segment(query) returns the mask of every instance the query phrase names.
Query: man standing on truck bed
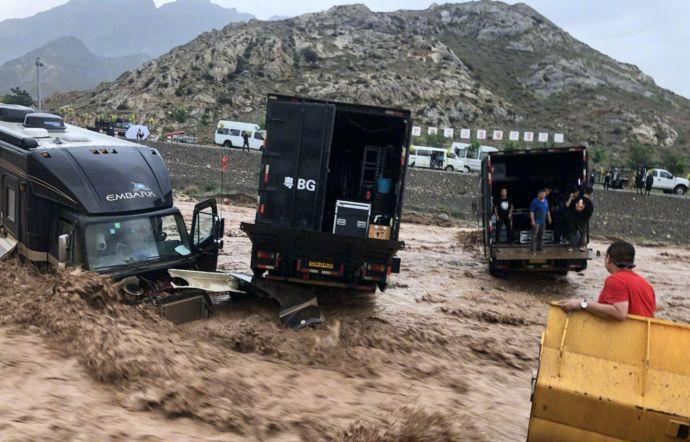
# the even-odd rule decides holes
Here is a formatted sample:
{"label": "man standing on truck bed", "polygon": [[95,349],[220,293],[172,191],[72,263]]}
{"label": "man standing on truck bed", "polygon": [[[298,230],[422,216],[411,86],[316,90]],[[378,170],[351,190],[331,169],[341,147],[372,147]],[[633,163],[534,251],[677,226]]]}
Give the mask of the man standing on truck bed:
{"label": "man standing on truck bed", "polygon": [[653,317],[656,310],[656,302],[654,289],[644,278],[633,271],[635,255],[635,250],[633,245],[624,241],[617,241],[610,245],[607,251],[604,264],[607,271],[611,274],[606,280],[597,302],[590,302],[580,299],[571,299],[560,302],[562,309],[567,312],[579,310],[587,310],[599,317],[624,321],[629,314],[647,317]]}
{"label": "man standing on truck bed", "polygon": [[530,216],[532,231],[530,247],[533,254],[543,250],[543,236],[547,220],[550,225],[552,223],[548,202],[546,199],[546,193],[545,189],[539,189],[537,196],[532,202],[530,208]]}
{"label": "man standing on truck bed", "polygon": [[510,199],[508,199],[507,188],[501,188],[500,195],[494,206],[494,213],[496,217],[496,223],[495,240],[497,244],[500,240],[500,232],[503,225],[506,227],[507,240],[508,244],[513,242],[513,226],[512,221],[513,209],[513,205]]}
{"label": "man standing on truck bed", "polygon": [[579,247],[581,251],[587,251],[586,245],[589,220],[593,213],[594,207],[591,198],[592,189],[588,188],[582,196],[578,191],[572,192],[565,205],[570,211],[570,251],[575,247]]}

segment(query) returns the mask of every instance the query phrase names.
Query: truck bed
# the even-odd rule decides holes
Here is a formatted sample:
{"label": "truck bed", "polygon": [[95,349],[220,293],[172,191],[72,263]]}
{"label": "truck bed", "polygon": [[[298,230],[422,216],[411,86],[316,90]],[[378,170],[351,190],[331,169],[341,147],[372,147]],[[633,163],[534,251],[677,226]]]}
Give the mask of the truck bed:
{"label": "truck bed", "polygon": [[545,245],[543,251],[539,252],[535,255],[532,254],[528,245],[516,245],[506,244],[504,245],[492,245],[491,248],[494,255],[498,260],[529,260],[534,261],[549,260],[592,259],[593,251],[589,249],[586,251],[582,251],[575,247],[571,252],[567,245]]}

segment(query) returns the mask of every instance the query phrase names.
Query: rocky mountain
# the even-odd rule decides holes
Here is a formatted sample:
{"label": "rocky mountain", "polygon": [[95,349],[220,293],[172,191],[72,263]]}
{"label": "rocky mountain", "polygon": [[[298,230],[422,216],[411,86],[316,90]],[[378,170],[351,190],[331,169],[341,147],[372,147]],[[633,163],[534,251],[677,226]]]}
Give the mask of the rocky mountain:
{"label": "rocky mountain", "polygon": [[221,28],[231,22],[246,21],[254,17],[249,14],[240,13],[235,9],[224,8],[205,0],[179,0],[156,7],[153,0],[71,0],[65,4],[23,19],[11,19],[0,22],[0,63],[19,57],[30,51],[38,48],[59,37],[74,36],[84,42],[90,50],[101,56],[118,56],[142,53],[156,57],[179,45],[189,41],[203,32]]}
{"label": "rocky mountain", "polygon": [[[53,104],[73,104],[81,113],[116,110],[150,116],[170,127],[181,124],[210,137],[213,121],[222,118],[260,121],[264,112],[265,95],[270,92],[412,108],[417,124],[444,127],[565,132],[566,141],[622,149],[632,138],[656,145],[690,148],[690,101],[661,88],[634,65],[621,63],[585,45],[525,4],[509,5],[493,1],[479,1],[435,6],[419,11],[373,12],[361,5],[342,6],[281,21],[252,21],[209,32],[95,90],[55,97]],[[190,118],[170,118],[182,107]]]}
{"label": "rocky mountain", "polygon": [[12,88],[18,86],[28,91],[35,97],[37,88],[35,60],[39,56],[44,65],[41,69],[41,77],[42,95],[47,96],[56,92],[60,92],[93,88],[103,81],[112,81],[125,71],[135,68],[151,58],[143,54],[132,55],[119,57],[100,57],[90,52],[83,42],[74,37],[61,37],[17,59],[6,62],[0,66],[0,94],[6,93]]}

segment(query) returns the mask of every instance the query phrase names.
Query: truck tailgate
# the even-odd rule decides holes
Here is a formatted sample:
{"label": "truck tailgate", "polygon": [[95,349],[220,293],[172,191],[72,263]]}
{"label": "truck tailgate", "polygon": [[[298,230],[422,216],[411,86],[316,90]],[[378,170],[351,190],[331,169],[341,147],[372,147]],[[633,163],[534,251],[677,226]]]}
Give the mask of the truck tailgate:
{"label": "truck tailgate", "polygon": [[568,259],[580,260],[584,259],[591,260],[593,254],[592,250],[582,251],[575,247],[571,252],[568,247],[558,246],[545,246],[543,251],[533,254],[531,252],[529,246],[502,246],[491,246],[497,260],[570,260]]}

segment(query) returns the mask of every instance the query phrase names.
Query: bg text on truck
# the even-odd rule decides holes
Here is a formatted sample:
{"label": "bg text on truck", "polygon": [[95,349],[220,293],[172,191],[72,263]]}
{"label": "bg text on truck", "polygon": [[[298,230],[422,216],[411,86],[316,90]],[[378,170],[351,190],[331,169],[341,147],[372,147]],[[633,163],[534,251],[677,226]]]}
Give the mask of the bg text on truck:
{"label": "bg text on truck", "polygon": [[[484,252],[487,259],[490,273],[517,271],[540,271],[564,274],[570,271],[580,271],[586,269],[590,255],[590,251],[580,251],[578,247],[571,249],[568,244],[554,241],[554,225],[547,226],[544,235],[544,250],[536,255],[530,254],[531,226],[529,208],[539,189],[548,188],[558,192],[562,195],[575,190],[584,191],[587,182],[588,168],[587,151],[585,147],[565,147],[545,149],[502,151],[490,152],[483,160],[479,183],[480,187],[480,199],[478,203],[483,231]],[[495,221],[493,217],[493,201],[497,200],[502,188],[506,188],[513,205],[513,229],[515,242],[495,241]],[[501,235],[505,234],[505,230],[501,229]]]}
{"label": "bg text on truck", "polygon": [[408,110],[368,106],[275,95],[268,95],[266,125],[270,136],[262,155],[260,174],[258,206],[254,223],[242,223],[241,228],[252,240],[251,268],[255,278],[305,286],[338,287],[366,291],[385,290],[390,274],[399,272],[400,260],[395,255],[405,244],[398,239],[411,130],[411,116]]}
{"label": "bg text on truck", "polygon": [[118,282],[126,299],[133,303],[142,302],[160,306],[162,314],[177,323],[203,315],[208,307],[206,297],[199,291],[174,289],[168,269],[216,270],[218,250],[222,245],[223,222],[218,216],[214,199],[201,202],[195,207],[191,230],[187,230],[179,209],[174,206],[169,174],[157,150],[66,124],[59,116],[35,112],[31,108],[0,104],[0,258],[16,251],[22,260],[43,269],[60,266],[79,267],[106,275]]}

